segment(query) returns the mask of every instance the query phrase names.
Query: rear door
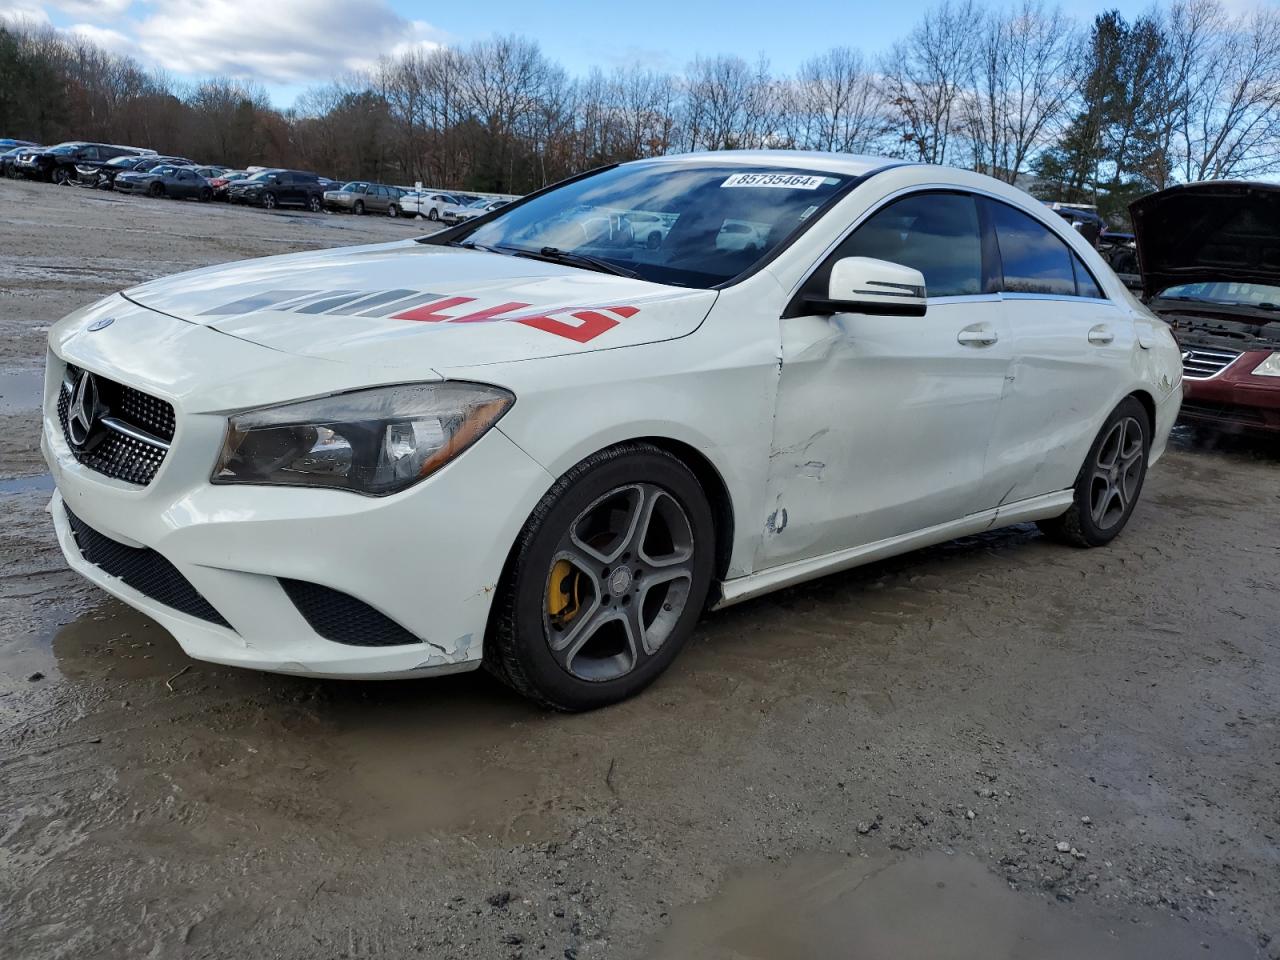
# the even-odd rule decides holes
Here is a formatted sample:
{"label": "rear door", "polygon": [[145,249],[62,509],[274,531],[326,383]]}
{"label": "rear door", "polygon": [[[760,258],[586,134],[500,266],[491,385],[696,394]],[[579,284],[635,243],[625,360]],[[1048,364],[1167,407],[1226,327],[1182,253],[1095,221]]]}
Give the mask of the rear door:
{"label": "rear door", "polygon": [[1135,346],[1135,332],[1127,310],[1107,298],[1084,263],[1047,223],[1003,202],[987,198],[983,202],[999,250],[1001,303],[1013,341],[1008,383],[991,444],[988,471],[1001,493],[1001,502],[1009,503],[1070,488],[1101,423],[1115,403]]}

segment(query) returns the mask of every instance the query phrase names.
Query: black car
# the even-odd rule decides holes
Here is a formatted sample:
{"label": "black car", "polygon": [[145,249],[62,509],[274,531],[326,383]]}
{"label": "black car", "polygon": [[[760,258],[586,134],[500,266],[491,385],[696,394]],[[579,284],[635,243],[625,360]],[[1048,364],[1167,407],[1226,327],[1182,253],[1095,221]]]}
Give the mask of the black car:
{"label": "black car", "polygon": [[70,182],[80,176],[80,169],[96,170],[111,160],[123,156],[154,156],[154,152],[132,147],[75,141],[42,148],[23,148],[13,162],[14,170],[27,177],[61,184]]}
{"label": "black car", "polygon": [[192,162],[186,158],[167,156],[121,156],[108,161],[100,166],[77,165],[77,177],[80,182],[104,189],[113,189],[116,177],[121,173],[131,171],[146,172],[162,164],[169,164],[185,166],[193,166]]}
{"label": "black car", "polygon": [[115,179],[115,191],[122,193],[144,194],[153,197],[168,197],[176,199],[196,199],[206,203],[213,198],[213,189],[205,178],[200,176],[193,167],[170,164],[159,164],[146,171],[129,171],[118,174]]}
{"label": "black car", "polygon": [[0,175],[12,178],[18,177],[18,172],[14,169],[13,164],[19,153],[26,149],[23,145],[7,149],[0,153]]}
{"label": "black car", "polygon": [[330,182],[313,173],[279,169],[271,169],[258,172],[247,178],[231,183],[228,190],[228,200],[233,203],[258,205],[268,209],[274,209],[279,206],[300,206],[315,212],[322,211],[325,185]]}

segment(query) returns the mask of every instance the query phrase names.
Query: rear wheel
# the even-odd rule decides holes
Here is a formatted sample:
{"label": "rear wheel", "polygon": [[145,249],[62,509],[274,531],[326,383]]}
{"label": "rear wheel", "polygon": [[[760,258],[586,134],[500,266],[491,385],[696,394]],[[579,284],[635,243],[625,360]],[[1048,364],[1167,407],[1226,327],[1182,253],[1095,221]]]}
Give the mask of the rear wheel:
{"label": "rear wheel", "polygon": [[439,214],[437,208],[431,208],[428,213],[428,219],[432,221],[439,221]]}
{"label": "rear wheel", "polygon": [[1073,504],[1061,517],[1037,522],[1040,529],[1048,536],[1061,542],[1083,547],[1103,546],[1113,540],[1125,527],[1140,495],[1145,478],[1151,428],[1146,409],[1133,396],[1122,401],[1107,419],[1092,446],[1076,482]]}
{"label": "rear wheel", "polygon": [[391,204],[388,209],[388,215],[392,218],[396,218],[400,217],[400,208],[395,204]]}
{"label": "rear wheel", "polygon": [[212,200],[213,194],[211,188],[206,187],[201,189],[198,198],[201,203],[206,203]]}
{"label": "rear wheel", "polygon": [[515,690],[550,707],[566,711],[587,710],[618,702],[639,692],[667,668],[687,640],[702,611],[712,579],[715,535],[710,506],[698,481],[681,461],[659,448],[637,442],[603,451],[576,465],[558,481],[537,506],[513,549],[485,645],[485,666]]}
{"label": "rear wheel", "polygon": [[322,198],[318,195],[311,195],[308,200],[308,208],[311,212],[318,213],[322,211],[323,203]]}

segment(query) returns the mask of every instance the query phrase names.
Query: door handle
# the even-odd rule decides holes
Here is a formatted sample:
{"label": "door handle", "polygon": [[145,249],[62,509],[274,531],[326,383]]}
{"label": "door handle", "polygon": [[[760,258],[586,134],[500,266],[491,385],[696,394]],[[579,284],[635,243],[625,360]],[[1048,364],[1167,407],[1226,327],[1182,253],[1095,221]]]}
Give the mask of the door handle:
{"label": "door handle", "polygon": [[1114,335],[1106,325],[1099,324],[1091,328],[1088,333],[1088,339],[1090,343],[1102,345],[1108,344],[1114,341]]}
{"label": "door handle", "polygon": [[957,342],[966,346],[987,346],[998,342],[998,335],[993,327],[987,324],[980,323],[963,328],[957,334]]}

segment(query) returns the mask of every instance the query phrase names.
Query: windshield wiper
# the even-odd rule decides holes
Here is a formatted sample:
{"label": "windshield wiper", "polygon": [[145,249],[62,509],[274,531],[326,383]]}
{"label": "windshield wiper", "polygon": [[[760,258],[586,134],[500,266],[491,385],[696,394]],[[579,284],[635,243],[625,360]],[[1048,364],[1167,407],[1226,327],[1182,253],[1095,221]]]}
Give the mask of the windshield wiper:
{"label": "windshield wiper", "polygon": [[447,242],[449,246],[495,253],[502,255],[507,255],[506,251],[502,248],[480,244],[470,240],[465,240],[461,241],[455,240]]}
{"label": "windshield wiper", "polygon": [[634,279],[639,277],[638,273],[607,260],[589,255],[564,250],[555,247],[547,246],[537,251],[508,246],[501,249],[510,251],[517,256],[584,268]]}

